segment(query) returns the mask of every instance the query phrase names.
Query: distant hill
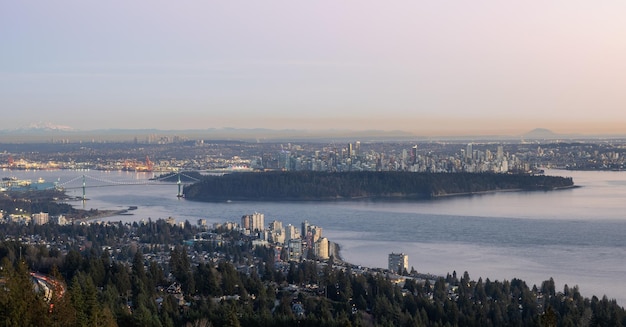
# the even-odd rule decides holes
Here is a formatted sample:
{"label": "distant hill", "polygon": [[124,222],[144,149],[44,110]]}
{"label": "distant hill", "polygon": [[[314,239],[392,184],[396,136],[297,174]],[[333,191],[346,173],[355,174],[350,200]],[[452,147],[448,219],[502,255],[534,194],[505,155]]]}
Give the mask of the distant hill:
{"label": "distant hill", "polygon": [[608,138],[623,138],[623,135],[592,135],[570,134],[564,134],[556,133],[548,129],[544,128],[536,128],[522,135],[522,139],[531,140],[552,140],[561,139],[565,140],[580,139],[585,139]]}
{"label": "distant hill", "polygon": [[552,139],[561,137],[563,136],[559,135],[548,129],[542,128],[536,128],[522,135],[523,138],[530,139]]}

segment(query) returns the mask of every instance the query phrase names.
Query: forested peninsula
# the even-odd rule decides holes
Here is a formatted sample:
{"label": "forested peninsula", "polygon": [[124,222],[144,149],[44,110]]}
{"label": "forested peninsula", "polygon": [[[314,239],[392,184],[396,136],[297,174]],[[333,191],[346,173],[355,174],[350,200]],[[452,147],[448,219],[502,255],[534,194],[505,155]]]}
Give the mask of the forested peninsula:
{"label": "forested peninsula", "polygon": [[243,201],[247,200],[264,201],[318,201],[374,198],[391,199],[428,199],[445,196],[512,190],[528,191],[535,190],[550,190],[574,187],[573,178],[553,176],[538,176],[515,174],[471,173],[424,173],[400,172],[307,172],[274,172],[229,174],[222,176],[206,176],[199,182],[186,186],[183,191],[186,198],[199,201]]}

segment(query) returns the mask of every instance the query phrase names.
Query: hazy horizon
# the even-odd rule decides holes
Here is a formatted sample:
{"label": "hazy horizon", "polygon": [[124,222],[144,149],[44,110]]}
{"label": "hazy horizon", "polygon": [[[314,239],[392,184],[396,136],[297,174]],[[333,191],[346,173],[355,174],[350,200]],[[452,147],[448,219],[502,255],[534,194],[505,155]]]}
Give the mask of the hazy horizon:
{"label": "hazy horizon", "polygon": [[424,2],[403,0],[387,3],[364,1],[296,3],[271,0],[260,3],[226,2],[109,1],[96,3],[62,0],[53,2],[5,2],[0,5],[0,107],[7,116],[0,121],[0,129],[14,129],[42,121],[83,130],[106,129],[145,129],[178,130],[217,128],[254,128],[316,130],[324,129],[402,131],[418,135],[521,135],[541,126],[559,134],[626,134],[626,94],[620,87],[626,84],[626,39],[626,21],[622,17],[626,2],[578,3],[568,1],[507,3],[493,0]]}

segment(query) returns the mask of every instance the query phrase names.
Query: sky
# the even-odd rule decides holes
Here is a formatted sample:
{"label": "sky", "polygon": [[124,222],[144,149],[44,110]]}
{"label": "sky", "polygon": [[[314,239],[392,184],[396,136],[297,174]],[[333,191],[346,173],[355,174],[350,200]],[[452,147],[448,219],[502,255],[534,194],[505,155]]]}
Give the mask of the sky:
{"label": "sky", "polygon": [[170,1],[152,0],[116,1],[24,0],[0,2],[0,129],[22,128],[37,123],[49,123],[83,130],[117,128],[198,129],[231,127],[238,128],[384,130],[400,130],[420,135],[484,135],[521,134],[540,127],[559,133],[605,134],[626,132],[626,1],[530,0],[419,1],[415,0],[373,1],[367,0],[265,1]]}

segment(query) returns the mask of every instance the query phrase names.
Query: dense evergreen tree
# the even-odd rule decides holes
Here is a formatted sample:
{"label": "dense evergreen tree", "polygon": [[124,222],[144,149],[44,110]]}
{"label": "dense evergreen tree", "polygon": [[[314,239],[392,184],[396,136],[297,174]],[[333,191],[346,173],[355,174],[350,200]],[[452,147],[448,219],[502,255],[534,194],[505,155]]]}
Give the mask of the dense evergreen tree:
{"label": "dense evergreen tree", "polygon": [[[407,275],[404,283],[395,284],[381,271],[363,273],[352,270],[347,266],[340,266],[308,260],[288,263],[274,262],[273,248],[252,247],[250,239],[229,231],[222,231],[220,244],[206,245],[202,242],[184,246],[182,241],[171,247],[133,241],[116,249],[114,256],[103,248],[69,246],[64,255],[52,250],[43,251],[39,245],[27,245],[12,241],[0,241],[0,325],[33,326],[279,326],[538,326],[622,326],[626,324],[626,313],[616,302],[605,297],[584,298],[576,286],[565,286],[562,292],[557,291],[554,279],[549,279],[537,286],[529,287],[523,280],[495,281],[484,279],[472,280],[467,272],[458,277],[455,271],[445,277],[422,279]],[[117,228],[123,228],[140,239],[159,240],[158,234],[147,237],[137,233],[152,233],[156,230],[169,231],[171,239],[183,239],[185,234],[195,232],[191,226],[162,228],[160,222],[150,222],[144,225],[104,227],[98,226],[58,228],[50,225],[51,230],[85,235],[85,241],[91,237],[117,239],[127,237]],[[57,283],[52,283],[53,295],[47,298],[34,290],[29,271],[41,265],[48,257],[60,261],[59,270],[52,264],[48,272]],[[220,252],[211,258],[198,260],[194,251],[209,249]],[[6,226],[10,229],[20,230],[14,226]]]}
{"label": "dense evergreen tree", "polygon": [[199,182],[185,187],[184,192],[187,199],[206,201],[243,200],[306,200],[317,199],[330,200],[334,199],[369,198],[427,198],[445,195],[504,190],[547,190],[573,186],[572,178],[548,176],[537,176],[509,174],[479,173],[423,173],[401,172],[343,172],[339,173],[300,171],[296,172],[275,172],[230,174],[222,176],[206,176]]}
{"label": "dense evergreen tree", "polygon": [[15,265],[5,258],[1,262],[0,276],[4,280],[4,284],[0,291],[0,322],[6,326],[45,326],[50,324],[47,312],[47,306],[40,293],[36,293],[33,289],[34,285],[29,274],[28,268],[23,260],[18,261]]}

